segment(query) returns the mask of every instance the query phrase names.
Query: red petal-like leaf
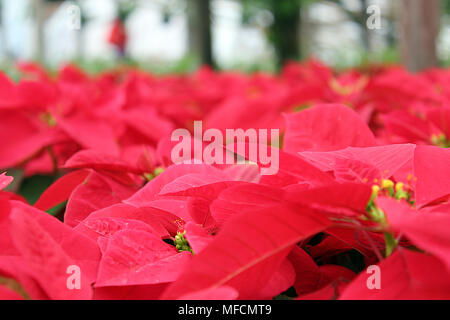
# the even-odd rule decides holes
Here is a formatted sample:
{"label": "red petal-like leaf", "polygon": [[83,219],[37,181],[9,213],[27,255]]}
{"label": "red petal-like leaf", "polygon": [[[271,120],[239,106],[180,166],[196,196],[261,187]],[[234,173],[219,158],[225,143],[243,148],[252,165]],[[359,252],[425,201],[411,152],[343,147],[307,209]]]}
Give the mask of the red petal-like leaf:
{"label": "red petal-like leaf", "polygon": [[62,177],[55,182],[48,188],[44,192],[35,204],[34,206],[38,209],[45,211],[50,209],[59,204],[67,200],[76,187],[85,181],[90,172],[86,170],[79,170],[67,174]]}
{"label": "red petal-like leaf", "polygon": [[410,240],[418,247],[428,252],[432,253],[445,262],[450,270],[450,212],[423,212],[417,211],[405,204],[389,198],[381,198],[377,200],[377,205],[384,211],[389,223],[394,230],[399,232]]}
{"label": "red petal-like leaf", "polygon": [[450,185],[449,181],[450,173],[450,149],[445,149],[437,147],[425,146],[418,146],[415,151],[414,164],[414,174],[417,179],[415,194],[416,196],[416,206],[421,207],[442,197],[450,195]]}
{"label": "red petal-like leaf", "polygon": [[92,171],[87,178],[86,182],[76,187],[69,199],[64,219],[65,223],[71,226],[75,226],[87,217],[91,213],[95,211],[112,205],[118,203],[127,198],[137,190],[132,187],[125,186],[101,174]]}
{"label": "red petal-like leaf", "polygon": [[307,208],[284,206],[279,206],[240,214],[227,222],[211,244],[192,260],[178,280],[169,288],[164,297],[170,299],[177,298],[189,293],[210,288],[219,287],[223,285],[229,285],[237,290],[241,299],[258,297],[259,293],[264,287],[297,242],[326,228],[330,223],[328,219]]}
{"label": "red petal-like leaf", "polygon": [[371,277],[377,276],[373,271],[369,272],[364,271],[348,285],[340,297],[340,299],[363,300],[410,299],[450,299],[450,274],[443,263],[433,256],[407,250],[400,250],[395,252],[388,258],[379,264],[380,288],[378,289],[367,285],[376,283]]}
{"label": "red petal-like leaf", "polygon": [[[370,165],[378,169],[384,178],[388,178],[394,175],[409,162],[413,160],[416,146],[412,144],[399,144],[397,145],[389,145],[376,147],[358,148],[350,147],[342,150],[330,152],[301,152],[300,154],[314,165],[325,171],[334,171],[336,167],[338,159],[345,160],[356,160]],[[411,162],[410,173],[412,173],[412,164]]]}
{"label": "red petal-like leaf", "polygon": [[128,163],[113,155],[104,154],[95,150],[84,150],[75,154],[64,164],[63,168],[76,169],[81,169],[85,168],[99,170],[103,170],[124,172],[128,172],[138,174],[144,173],[140,169]]}
{"label": "red petal-like leaf", "polygon": [[98,276],[95,287],[141,285],[156,284],[174,281],[183,269],[185,264],[189,261],[191,254],[187,252],[177,253],[175,248],[163,242],[159,237],[147,232],[135,230],[123,230],[115,233],[109,241],[106,252],[104,253],[100,263]]}
{"label": "red petal-like leaf", "polygon": [[208,165],[200,164],[180,164],[176,165],[173,165],[166,169],[162,173],[145,185],[142,189],[137,192],[131,197],[125,200],[125,203],[139,207],[148,205],[151,201],[155,200],[157,196],[161,191],[164,186],[178,178],[184,175],[188,174],[192,174],[196,173],[208,175],[215,175],[220,174],[220,170]]}
{"label": "red petal-like leaf", "polygon": [[58,126],[63,130],[75,141],[83,147],[87,149],[94,149],[102,153],[115,155],[119,155],[119,148],[111,126],[111,125],[103,120],[87,115],[76,115],[69,118],[58,117],[57,120]]}
{"label": "red petal-like leaf", "polygon": [[377,144],[373,134],[365,122],[361,119],[359,115],[350,108],[346,106],[337,104],[331,104],[327,105],[319,105],[294,114],[286,115],[286,122],[287,126],[284,141],[284,150],[294,153],[305,151],[327,151],[338,150],[349,146],[356,147],[362,147],[373,146]]}
{"label": "red petal-like leaf", "polygon": [[[14,236],[14,243],[26,262],[31,273],[51,299],[89,299],[92,295],[91,283],[94,279],[99,256],[98,248],[96,244],[77,232],[72,230],[56,219],[47,214],[17,203],[11,214],[11,232]],[[71,290],[66,283],[70,275],[67,271],[69,266],[76,266],[80,268],[81,288],[76,290]]]}

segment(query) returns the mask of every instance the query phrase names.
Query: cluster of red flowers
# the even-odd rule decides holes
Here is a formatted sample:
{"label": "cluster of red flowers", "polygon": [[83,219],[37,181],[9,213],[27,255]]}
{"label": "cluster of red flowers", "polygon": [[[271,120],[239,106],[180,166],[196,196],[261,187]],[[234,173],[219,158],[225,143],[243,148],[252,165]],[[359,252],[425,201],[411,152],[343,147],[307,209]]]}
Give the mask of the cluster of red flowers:
{"label": "cluster of red flowers", "polygon": [[[450,149],[450,71],[437,69],[413,75],[398,67],[381,67],[337,73],[315,61],[288,65],[279,75],[220,72],[202,69],[191,75],[153,76],[135,69],[115,70],[92,77],[69,65],[53,76],[34,65],[21,65],[22,79],[17,84],[0,75],[0,281],[0,298],[11,299],[401,299],[417,298],[432,299],[450,298]],[[237,128],[279,129],[282,136],[279,154],[279,169],[276,175],[260,175],[258,162],[229,165],[177,164],[171,163],[171,133],[178,128],[192,129],[194,120],[202,120],[207,127],[222,130]],[[52,174],[60,176],[33,205],[6,188],[14,179],[7,174],[11,168],[23,168],[25,175]],[[59,219],[44,211],[66,202],[63,217]]]}

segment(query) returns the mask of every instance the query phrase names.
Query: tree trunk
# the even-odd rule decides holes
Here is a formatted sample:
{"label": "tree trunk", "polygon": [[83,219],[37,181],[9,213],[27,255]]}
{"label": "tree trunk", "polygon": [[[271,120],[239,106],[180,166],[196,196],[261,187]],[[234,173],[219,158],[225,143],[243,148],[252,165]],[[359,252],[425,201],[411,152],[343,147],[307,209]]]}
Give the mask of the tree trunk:
{"label": "tree trunk", "polygon": [[210,0],[188,0],[188,8],[189,32],[188,36],[189,40],[189,50],[192,55],[199,58],[199,62],[204,65],[208,65],[215,68],[215,63],[213,55],[211,29],[211,15]]}
{"label": "tree trunk", "polygon": [[363,45],[365,50],[369,53],[371,52],[371,35],[369,30],[366,25],[366,23],[369,17],[368,13],[367,15],[368,1],[366,0],[360,0],[362,9],[361,14],[361,19],[360,23],[362,30],[362,39]]}
{"label": "tree trunk", "polygon": [[45,0],[32,0],[31,2],[32,10],[35,21],[36,26],[33,37],[34,37],[35,54],[35,59],[40,62],[45,62],[45,39],[44,35],[45,15]]}
{"label": "tree trunk", "polygon": [[399,7],[400,21],[400,41],[402,58],[404,63],[408,69],[414,72],[420,71],[427,68],[437,66],[438,62],[436,50],[436,42],[439,31],[440,5],[440,0],[401,0]]}
{"label": "tree trunk", "polygon": [[76,30],[76,45],[75,54],[76,58],[80,60],[81,62],[84,58],[84,39],[83,28],[80,28],[80,30]]}
{"label": "tree trunk", "polygon": [[301,7],[299,1],[289,0],[271,0],[271,10],[275,19],[270,29],[269,38],[274,46],[277,57],[279,67],[282,67],[284,63],[290,60],[296,60],[301,57],[300,50],[300,16],[301,18],[300,11]]}
{"label": "tree trunk", "polygon": [[31,7],[35,21],[36,29],[35,27],[34,34],[35,56],[36,60],[42,63],[45,63],[46,56],[45,43],[45,24],[48,18],[53,15],[53,14],[61,4],[61,1],[48,2],[44,0],[31,0]]}

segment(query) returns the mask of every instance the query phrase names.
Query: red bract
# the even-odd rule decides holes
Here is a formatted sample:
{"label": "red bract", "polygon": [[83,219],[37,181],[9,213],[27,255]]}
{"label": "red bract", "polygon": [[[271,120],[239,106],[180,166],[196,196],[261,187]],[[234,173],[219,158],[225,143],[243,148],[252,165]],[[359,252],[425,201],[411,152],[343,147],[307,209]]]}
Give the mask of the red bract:
{"label": "red bract", "polygon": [[450,299],[450,283],[447,270],[442,262],[432,256],[407,250],[403,250],[397,252],[387,259],[382,262],[379,266],[382,273],[380,289],[369,289],[367,283],[370,273],[362,272],[353,282],[349,284],[341,294],[340,299],[359,299],[363,300],[368,299],[372,300],[377,299]]}
{"label": "red bract", "polygon": [[341,105],[319,105],[312,108],[286,117],[287,123],[286,135],[284,141],[284,150],[290,152],[313,151],[331,151],[341,149],[347,147],[366,147],[376,145],[376,141],[372,133],[368,127],[357,114],[348,107]]}
{"label": "red bract", "polygon": [[[9,218],[6,222],[7,232],[13,237],[10,252],[0,256],[3,264],[7,261],[16,261],[22,265],[19,269],[6,269],[6,277],[14,279],[24,286],[24,291],[28,294],[29,298],[38,299],[46,297],[52,299],[90,299],[93,293],[91,285],[95,279],[96,272],[100,256],[100,251],[95,243],[83,235],[64,225],[56,219],[45,213],[18,202],[13,202]],[[67,284],[67,271],[69,267],[74,265],[78,266],[82,269],[80,290],[70,290]],[[31,278],[28,282],[20,282],[25,275]]]}
{"label": "red bract", "polygon": [[100,153],[95,150],[84,150],[77,153],[73,156],[64,164],[64,168],[71,169],[80,169],[87,168],[99,170],[118,172],[127,172],[136,174],[140,174],[145,173],[138,168],[124,161],[119,158],[112,155]]}
{"label": "red bract", "polygon": [[69,173],[58,180],[48,188],[45,191],[34,205],[37,208],[41,210],[47,210],[52,208],[68,199],[74,190],[77,186],[84,182],[89,174],[89,171],[85,170],[80,170]]}
{"label": "red bract", "polygon": [[[368,178],[373,174],[375,169],[377,177],[388,178],[395,175],[406,166],[412,174],[412,160],[414,155],[415,145],[409,144],[398,144],[394,145],[388,145],[376,147],[360,148],[349,147],[344,149],[332,152],[301,152],[300,155],[307,159],[314,165],[320,168],[324,171],[333,171],[340,170],[355,179],[357,178],[361,179]],[[356,168],[356,170],[346,172],[341,169],[346,165]]]}
{"label": "red bract", "polygon": [[69,136],[76,142],[86,149],[94,149],[98,152],[115,155],[118,154],[119,151],[111,125],[101,119],[87,115],[79,116],[70,116],[72,117],[62,118],[57,117],[58,126]]}
{"label": "red bract", "polygon": [[400,233],[421,249],[432,253],[444,262],[450,270],[450,235],[448,231],[450,224],[450,211],[442,209],[437,212],[425,212],[417,211],[403,203],[399,203],[391,199],[379,199],[377,202],[386,214],[388,222],[392,228]]}
{"label": "red bract", "polygon": [[416,191],[416,204],[420,207],[435,201],[444,201],[450,194],[450,185],[448,182],[448,177],[450,177],[450,150],[434,147],[417,147],[415,151],[414,164],[414,174],[417,178]]}
{"label": "red bract", "polygon": [[[190,75],[154,76],[129,67],[92,76],[73,66],[66,66],[53,76],[35,64],[20,65],[22,79],[16,84],[0,74],[0,299],[329,299],[450,299],[450,183],[449,123],[450,73],[446,70],[431,70],[413,75],[398,67],[336,72],[316,61],[301,64],[291,63],[278,75],[217,72],[205,67]],[[192,134],[195,121],[201,121],[204,128],[224,133],[229,129],[280,129],[280,148],[275,147],[277,141],[238,141],[233,148],[228,144],[219,148],[247,159],[241,164],[205,163],[193,152],[189,163],[172,159],[172,151],[179,141],[171,141],[172,130],[183,128]],[[47,189],[41,188],[32,204],[19,194],[27,195],[28,182],[38,174],[51,176],[54,182]],[[263,174],[268,165],[249,151],[256,145],[258,151],[277,156],[277,171],[270,175]],[[208,143],[191,137],[186,144],[205,152]],[[373,282],[374,271],[380,273],[379,281]],[[117,38],[115,43],[121,46],[123,41]]]}
{"label": "red bract", "polygon": [[148,232],[137,230],[123,230],[115,233],[110,237],[107,243],[101,259],[95,287],[119,286],[142,285],[149,285],[173,282],[179,275],[189,261],[191,254],[187,252],[179,253],[171,246],[162,242],[160,238]]}
{"label": "red bract", "polygon": [[2,142],[0,157],[0,168],[7,168],[12,167],[30,159],[35,156],[46,147],[58,142],[58,138],[54,130],[50,129],[42,129],[33,122],[35,121],[23,112],[17,111],[0,111],[0,123],[1,129],[0,134],[0,138]]}
{"label": "red bract", "polygon": [[87,217],[91,213],[95,211],[112,205],[118,203],[132,195],[137,189],[133,186],[124,185],[108,176],[102,175],[94,171],[92,171],[87,177],[84,183],[78,185],[71,194],[70,198],[68,200],[64,222],[71,226],[75,226]]}
{"label": "red bract", "polygon": [[[196,257],[192,261],[182,275],[168,290],[163,297],[168,298],[176,298],[188,293],[228,284],[238,290],[240,299],[251,298],[268,298],[261,295],[265,287],[288,254],[297,242],[326,228],[329,224],[328,219],[318,216],[315,211],[305,208],[271,206],[266,209],[242,213],[231,219],[226,223],[215,240]],[[271,295],[278,295],[281,291],[272,291]],[[270,225],[270,230],[266,227]]]}

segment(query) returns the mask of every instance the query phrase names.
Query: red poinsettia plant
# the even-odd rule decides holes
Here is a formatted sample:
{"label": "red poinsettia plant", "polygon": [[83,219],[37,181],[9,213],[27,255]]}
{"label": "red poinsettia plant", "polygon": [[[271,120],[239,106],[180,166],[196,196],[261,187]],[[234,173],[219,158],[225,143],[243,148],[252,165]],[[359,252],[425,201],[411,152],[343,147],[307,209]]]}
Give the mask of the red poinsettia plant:
{"label": "red poinsettia plant", "polygon": [[[450,299],[450,150],[449,71],[436,69],[413,75],[398,66],[383,67],[369,73],[358,69],[338,74],[315,60],[300,64],[290,64],[278,75],[217,72],[204,68],[189,76],[155,76],[133,69],[112,71],[93,76],[67,65],[54,77],[35,65],[19,65],[23,78],[17,84],[2,75],[0,81],[0,298],[7,299]],[[263,146],[280,156],[277,174],[261,175],[262,162],[248,154],[241,154],[248,160],[238,164],[173,163],[171,155],[174,145],[170,134],[179,127],[192,131],[194,120],[203,120],[206,128],[215,130],[263,128],[281,130],[280,147]],[[24,198],[19,187],[37,175],[52,176],[54,181],[41,192],[37,202]]]}

